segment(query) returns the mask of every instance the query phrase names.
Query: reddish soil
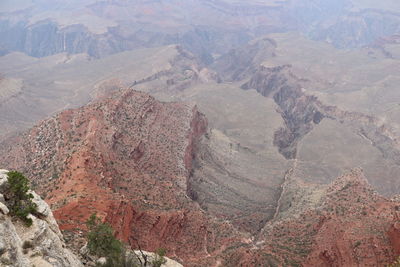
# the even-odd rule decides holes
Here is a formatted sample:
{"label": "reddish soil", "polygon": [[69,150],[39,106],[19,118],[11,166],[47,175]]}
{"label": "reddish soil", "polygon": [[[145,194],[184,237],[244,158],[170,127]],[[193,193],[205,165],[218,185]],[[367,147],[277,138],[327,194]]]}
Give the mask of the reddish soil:
{"label": "reddish soil", "polygon": [[393,261],[399,254],[400,235],[398,211],[400,207],[400,202],[388,200],[378,195],[369,185],[359,170],[355,170],[350,173],[339,178],[328,188],[319,208],[300,214],[297,218],[283,220],[266,229],[259,238],[264,242],[255,248],[245,247],[235,251],[231,251],[231,258],[226,258],[226,262],[232,266],[261,266],[265,263],[290,266],[385,266]]}
{"label": "reddish soil", "polygon": [[85,231],[85,222],[94,211],[113,226],[118,237],[137,249],[139,244],[142,249],[153,251],[161,247],[167,249],[168,255],[189,263],[213,256],[221,246],[239,241],[243,238],[229,223],[218,221],[204,213],[186,194],[186,184],[198,138],[206,131],[207,121],[195,106],[179,103],[161,103],[146,94],[127,89],[102,98],[83,108],[65,111],[50,119],[44,121],[23,135],[13,139],[13,143],[19,143],[8,150],[8,157],[1,159],[8,167],[29,173],[36,190],[40,192],[52,206],[56,218],[61,229],[68,232],[80,233]]}
{"label": "reddish soil", "polygon": [[146,94],[129,89],[125,89],[100,98],[83,108],[68,110],[42,122],[24,134],[11,138],[0,146],[0,164],[10,169],[20,170],[29,176],[35,189],[42,194],[51,205],[60,227],[67,236],[73,236],[72,241],[83,236],[86,229],[85,223],[89,216],[95,212],[114,227],[117,237],[133,247],[153,251],[161,247],[167,249],[168,255],[190,266],[383,266],[394,260],[400,253],[400,239],[399,202],[381,197],[368,185],[361,171],[357,170],[338,178],[326,191],[318,207],[292,217],[268,223],[260,234],[252,240],[248,234],[237,231],[229,222],[218,220],[209,215],[187,196],[187,182],[199,139],[206,131],[207,121],[195,106],[181,103],[161,103]]}

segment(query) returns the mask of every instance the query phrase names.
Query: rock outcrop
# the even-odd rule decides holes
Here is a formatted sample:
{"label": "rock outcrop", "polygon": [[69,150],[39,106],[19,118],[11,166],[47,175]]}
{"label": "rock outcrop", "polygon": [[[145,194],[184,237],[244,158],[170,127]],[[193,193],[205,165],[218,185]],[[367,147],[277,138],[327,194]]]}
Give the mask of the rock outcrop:
{"label": "rock outcrop", "polygon": [[13,266],[20,267],[41,266],[45,267],[55,266],[59,267],[64,266],[83,266],[77,257],[67,248],[54,217],[47,203],[32,191],[34,197],[33,202],[38,206],[38,215],[29,215],[33,222],[29,227],[17,219],[13,219],[9,214],[3,195],[8,186],[6,170],[0,170],[0,262],[0,266]]}
{"label": "rock outcrop", "polygon": [[[400,157],[399,142],[395,131],[396,125],[387,123],[380,118],[367,113],[345,110],[333,105],[327,105],[307,89],[314,81],[298,77],[292,65],[279,65],[274,67],[260,66],[251,78],[242,85],[242,89],[247,90],[254,89],[264,97],[272,98],[279,107],[278,111],[284,121],[284,126],[276,130],[274,134],[274,145],[278,147],[280,153],[287,159],[298,159],[300,165],[304,163],[305,152],[299,155],[299,147],[306,148],[309,144],[305,145],[304,140],[311,134],[319,129],[328,128],[327,123],[336,123],[335,131],[342,134],[344,142],[349,142],[345,136],[349,130],[356,136],[367,142],[364,146],[371,150],[375,150],[378,156],[374,161],[361,160],[348,166],[349,164],[326,162],[318,164],[318,158],[308,159],[311,163],[305,167],[301,166],[294,173],[300,178],[315,183],[329,183],[337,176],[355,166],[362,166],[370,183],[382,194],[386,196],[391,196],[397,192],[398,183],[393,174],[399,169]],[[346,157],[343,147],[330,151]],[[328,169],[341,169],[332,175]],[[382,167],[383,159],[390,168]],[[316,137],[317,143],[321,142],[320,137]],[[326,145],[332,146],[332,142],[326,142]],[[315,153],[311,147],[308,153]],[[383,184],[382,180],[391,181]],[[319,172],[317,176],[313,171]],[[380,171],[374,171],[375,167]],[[306,169],[310,172],[304,171]]]}
{"label": "rock outcrop", "polygon": [[[143,257],[143,256],[148,258],[146,259],[151,262],[155,259],[156,259],[156,254],[151,252],[143,251],[134,251],[134,252],[137,256],[133,256],[137,258],[138,257],[144,262]],[[167,257],[164,257],[165,261],[166,262],[161,265],[163,267],[183,267],[183,265]]]}
{"label": "rock outcrop", "polygon": [[[340,48],[361,47],[369,44],[382,37],[398,33],[400,21],[398,13],[376,8],[353,6],[353,1],[347,0],[332,2],[317,2],[296,0],[260,2],[256,1],[240,1],[230,2],[221,0],[193,1],[170,1],[168,5],[155,1],[140,1],[130,2],[124,1],[82,2],[79,6],[47,3],[36,3],[35,8],[27,8],[23,5],[19,10],[17,4],[11,12],[0,12],[0,34],[4,37],[0,41],[0,55],[13,51],[20,51],[36,57],[42,57],[63,52],[74,53],[85,53],[97,57],[141,47],[153,47],[170,44],[180,44],[195,54],[206,63],[212,63],[214,55],[223,54],[228,49],[238,47],[255,36],[261,36],[266,33],[298,30],[316,40],[327,41]],[[191,20],[181,20],[185,16],[189,16]],[[393,5],[387,0],[389,6]]]}
{"label": "rock outcrop", "polygon": [[250,75],[253,75],[258,69],[259,65],[270,58],[275,56],[275,51],[277,44],[273,39],[267,38],[263,38],[259,40],[253,40],[248,44],[244,46],[230,51],[219,58],[212,66],[222,77],[226,81],[239,81],[245,78]]}
{"label": "rock outcrop", "polygon": [[292,218],[283,219],[268,223],[252,247],[243,247],[226,254],[226,266],[256,266],[268,263],[273,266],[385,266],[393,261],[398,255],[398,238],[400,233],[398,227],[399,218],[398,216],[399,202],[381,197],[372,189],[364,177],[361,170],[356,169],[336,179],[325,191],[317,207],[304,211]]}
{"label": "rock outcrop", "polygon": [[[258,234],[253,236],[236,230],[229,221],[218,220],[201,210],[197,203],[186,195],[191,192],[187,182],[192,168],[193,158],[197,151],[198,140],[205,132],[208,122],[195,106],[181,103],[160,103],[147,94],[128,89],[124,89],[103,97],[80,109],[68,110],[42,122],[27,133],[9,140],[9,147],[5,142],[2,147],[0,162],[32,174],[33,182],[39,193],[44,194],[55,210],[55,216],[71,246],[79,249],[82,245],[86,219],[94,212],[114,227],[117,237],[135,249],[139,247],[147,251],[153,251],[161,247],[166,248],[169,257],[188,266],[212,266],[218,264],[225,266],[255,266],[267,263],[271,265],[336,266],[381,266],[393,261],[399,250],[398,208],[400,203],[380,196],[371,188],[360,170],[355,170],[335,180],[332,184],[321,190],[315,205],[305,208],[292,216],[277,216],[266,222]],[[39,205],[40,212],[46,214],[49,207]],[[0,188],[5,184],[0,181]]]}
{"label": "rock outcrop", "polygon": [[86,220],[94,212],[112,225],[116,232],[117,237],[134,248],[140,247],[147,251],[155,251],[159,248],[165,248],[169,256],[189,264],[215,256],[226,246],[241,242],[246,235],[235,230],[229,222],[217,220],[203,212],[187,195],[187,180],[189,176],[198,138],[205,132],[207,125],[205,117],[192,105],[181,103],[160,103],[147,94],[129,89],[123,89],[102,98],[80,109],[68,110],[42,122],[21,136],[9,140],[10,147],[3,147],[9,156],[1,158],[0,162],[8,162],[9,166],[30,174],[36,191],[43,194],[52,207],[56,218],[67,239],[77,248],[82,246]]}
{"label": "rock outcrop", "polygon": [[297,145],[300,139],[313,129],[314,125],[318,124],[326,116],[320,110],[317,104],[317,98],[311,95],[308,95],[303,92],[302,85],[305,81],[298,78],[292,73],[290,65],[283,65],[270,68],[260,66],[258,70],[249,81],[242,85],[243,90],[255,89],[263,96],[273,98],[279,107],[279,111],[285,123],[285,126],[277,130],[274,137],[274,143],[285,158],[290,159],[296,158],[297,152]]}

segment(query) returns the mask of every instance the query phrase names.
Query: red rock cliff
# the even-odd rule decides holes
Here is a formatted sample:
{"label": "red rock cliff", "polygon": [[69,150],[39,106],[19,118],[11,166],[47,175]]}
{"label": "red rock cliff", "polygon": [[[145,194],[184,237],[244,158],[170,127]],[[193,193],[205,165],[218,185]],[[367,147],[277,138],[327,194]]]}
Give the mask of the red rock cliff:
{"label": "red rock cliff", "polygon": [[139,245],[146,250],[153,251],[161,247],[166,248],[169,255],[188,263],[211,257],[227,244],[232,244],[239,240],[241,235],[236,232],[229,223],[217,221],[206,214],[186,195],[186,182],[190,172],[197,141],[206,130],[208,122],[195,106],[179,103],[160,103],[147,94],[131,90],[123,90],[112,94],[80,109],[68,110],[42,122],[28,132],[14,139],[12,148],[7,149],[9,157],[0,159],[7,166],[29,173],[37,190],[45,196],[47,201],[51,204],[61,229],[71,233],[78,233],[85,230],[85,221],[95,211],[113,226],[118,237],[135,248]]}

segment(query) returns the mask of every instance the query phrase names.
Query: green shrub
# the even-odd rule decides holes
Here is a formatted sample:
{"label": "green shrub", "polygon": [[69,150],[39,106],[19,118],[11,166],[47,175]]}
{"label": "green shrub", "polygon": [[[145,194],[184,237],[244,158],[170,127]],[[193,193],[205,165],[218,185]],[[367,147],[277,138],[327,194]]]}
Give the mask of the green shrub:
{"label": "green shrub", "polygon": [[123,249],[123,245],[120,241],[115,238],[113,234],[113,230],[108,223],[102,223],[100,219],[95,215],[97,214],[92,214],[87,222],[88,230],[89,228],[88,239],[88,248],[91,253],[100,257],[114,258],[118,258],[121,253],[122,253]]}
{"label": "green shrub", "polygon": [[107,223],[102,223],[100,219],[94,214],[92,214],[87,222],[88,231],[88,242],[87,246],[90,253],[99,257],[106,257],[106,263],[98,266],[105,267],[133,267],[146,266],[159,267],[166,262],[164,257],[166,253],[165,249],[158,249],[154,258],[151,262],[147,262],[147,256],[142,253],[143,259],[138,255],[135,257],[126,253],[126,249],[123,243],[115,238],[111,226]]}
{"label": "green shrub", "polygon": [[120,257],[116,258],[107,258],[107,260],[105,264],[98,266],[101,267],[141,267],[141,266],[137,261],[136,259],[129,257],[125,250],[118,256]]}
{"label": "green shrub", "polygon": [[11,214],[19,218],[25,222],[28,226],[32,225],[32,219],[26,217],[30,214],[37,214],[37,208],[36,204],[32,202],[33,195],[27,192],[30,190],[29,185],[29,180],[22,174],[16,171],[12,171],[7,174],[8,176],[9,191],[8,194],[6,192],[7,202]]}
{"label": "green shrub", "polygon": [[164,257],[166,253],[166,250],[162,248],[160,248],[156,251],[155,258],[152,262],[152,266],[155,267],[161,267],[162,264],[166,263],[166,259]]}

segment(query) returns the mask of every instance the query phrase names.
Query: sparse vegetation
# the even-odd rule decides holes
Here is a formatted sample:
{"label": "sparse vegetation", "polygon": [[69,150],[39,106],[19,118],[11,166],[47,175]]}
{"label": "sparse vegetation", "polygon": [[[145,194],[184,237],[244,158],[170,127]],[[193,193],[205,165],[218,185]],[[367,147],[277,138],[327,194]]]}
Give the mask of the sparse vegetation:
{"label": "sparse vegetation", "polygon": [[156,251],[156,253],[155,258],[152,263],[153,267],[159,267],[163,264],[167,262],[166,261],[164,257],[166,253],[166,250],[161,248]]}
{"label": "sparse vegetation", "polygon": [[32,226],[32,219],[27,217],[30,214],[34,214],[37,212],[37,208],[36,204],[32,202],[33,196],[29,191],[29,180],[21,173],[16,171],[12,171],[8,173],[9,192],[6,193],[7,203],[10,209],[10,214],[19,218],[27,224],[25,225]]}
{"label": "sparse vegetation", "polygon": [[33,247],[33,246],[32,242],[28,241],[24,241],[23,245],[22,246],[23,249],[28,249]]}
{"label": "sparse vegetation", "polygon": [[359,240],[355,242],[354,247],[355,248],[359,247],[361,245],[361,241]]}
{"label": "sparse vegetation", "polygon": [[387,267],[400,267],[400,256],[395,260],[396,261],[391,264],[387,265]]}
{"label": "sparse vegetation", "polygon": [[0,263],[5,266],[10,266],[14,263],[12,261],[6,258],[0,258]]}

